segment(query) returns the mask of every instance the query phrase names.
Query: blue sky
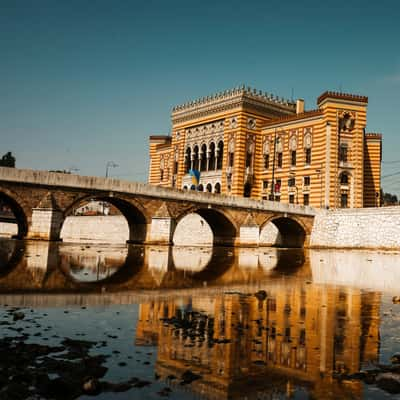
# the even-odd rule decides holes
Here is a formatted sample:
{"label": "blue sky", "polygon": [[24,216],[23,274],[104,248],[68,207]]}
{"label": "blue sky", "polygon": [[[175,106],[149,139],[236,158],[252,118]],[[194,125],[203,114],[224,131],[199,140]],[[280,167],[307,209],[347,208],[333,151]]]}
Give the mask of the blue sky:
{"label": "blue sky", "polygon": [[[148,135],[170,133],[170,112],[173,105],[243,84],[284,97],[304,97],[308,109],[315,108],[316,97],[326,90],[340,90],[369,96],[368,131],[384,133],[383,159],[387,162],[399,160],[400,90],[400,2],[396,0],[383,0],[376,2],[353,0],[331,2],[313,1],[175,1],[150,1],[0,0],[0,152],[12,151],[16,155],[18,168],[57,169],[79,168],[79,174],[104,176],[107,161],[112,160],[120,166],[111,170],[111,175],[125,179],[146,181],[148,165]],[[383,179],[385,190],[400,194],[400,175]],[[383,163],[383,176],[400,171],[400,163]]]}

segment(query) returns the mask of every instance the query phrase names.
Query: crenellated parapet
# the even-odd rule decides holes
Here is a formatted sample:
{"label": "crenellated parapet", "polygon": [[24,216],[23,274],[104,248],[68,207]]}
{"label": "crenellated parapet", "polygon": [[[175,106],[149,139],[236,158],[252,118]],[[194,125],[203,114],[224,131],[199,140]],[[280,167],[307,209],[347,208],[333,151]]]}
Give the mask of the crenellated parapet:
{"label": "crenellated parapet", "polygon": [[289,115],[296,112],[296,104],[292,101],[258,90],[243,86],[216,93],[216,94],[204,97],[176,106],[172,110],[172,119],[173,123],[180,123],[191,119],[200,118],[210,114],[226,111],[234,108],[241,107],[255,110],[269,116],[274,116]]}
{"label": "crenellated parapet", "polygon": [[329,98],[348,101],[363,103],[368,103],[368,97],[366,96],[359,95],[347,93],[332,91],[325,91],[324,93],[319,96],[317,100],[317,104],[319,105],[325,100]]}

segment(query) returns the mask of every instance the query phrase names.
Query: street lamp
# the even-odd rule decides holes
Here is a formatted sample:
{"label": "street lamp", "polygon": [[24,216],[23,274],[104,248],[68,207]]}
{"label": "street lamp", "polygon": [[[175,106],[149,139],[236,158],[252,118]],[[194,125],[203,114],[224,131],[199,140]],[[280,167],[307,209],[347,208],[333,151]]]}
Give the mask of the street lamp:
{"label": "street lamp", "polygon": [[109,168],[113,168],[118,167],[118,163],[117,165],[116,163],[112,161],[108,161],[106,165],[106,172],[105,177],[108,178],[108,176]]}
{"label": "street lamp", "polygon": [[[108,161],[106,165],[106,170],[105,177],[108,178],[109,168],[113,168],[118,167],[118,166],[119,165],[112,161]],[[105,215],[105,203],[103,200],[102,205],[102,214]]]}

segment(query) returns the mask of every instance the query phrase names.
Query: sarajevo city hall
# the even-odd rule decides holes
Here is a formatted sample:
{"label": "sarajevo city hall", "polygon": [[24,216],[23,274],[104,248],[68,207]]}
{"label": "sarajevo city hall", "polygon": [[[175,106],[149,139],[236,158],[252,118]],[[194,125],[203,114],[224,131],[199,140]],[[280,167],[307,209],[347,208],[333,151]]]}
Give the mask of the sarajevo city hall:
{"label": "sarajevo city hall", "polygon": [[[149,183],[162,186],[247,197],[328,208],[361,207],[380,206],[381,134],[365,132],[368,97],[350,94],[325,91],[317,100],[317,109],[306,111],[303,100],[289,101],[250,88],[240,87],[193,101],[173,108],[172,115],[172,135],[150,135],[150,164]],[[192,179],[193,171],[200,171],[200,177],[194,186]]]}

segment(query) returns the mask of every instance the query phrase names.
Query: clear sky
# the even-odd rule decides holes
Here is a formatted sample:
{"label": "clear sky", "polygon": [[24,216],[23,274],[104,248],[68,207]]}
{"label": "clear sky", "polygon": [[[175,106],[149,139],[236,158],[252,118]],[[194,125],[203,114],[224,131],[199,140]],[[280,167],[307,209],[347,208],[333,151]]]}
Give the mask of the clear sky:
{"label": "clear sky", "polygon": [[[288,98],[304,98],[308,109],[316,108],[315,100],[324,90],[338,90],[369,96],[368,122],[367,131],[384,133],[383,160],[383,176],[400,171],[400,163],[386,163],[400,160],[400,0],[279,1],[203,0],[199,1],[45,0],[0,0],[0,155],[12,150],[17,159],[17,168],[60,169],[78,168],[80,174],[104,176],[107,161],[112,160],[120,166],[111,170],[110,175],[125,179],[146,181],[148,166],[148,136],[152,134],[169,134],[171,129],[170,114],[171,108],[186,101],[244,84]],[[385,190],[400,194],[400,174],[383,180]]]}

